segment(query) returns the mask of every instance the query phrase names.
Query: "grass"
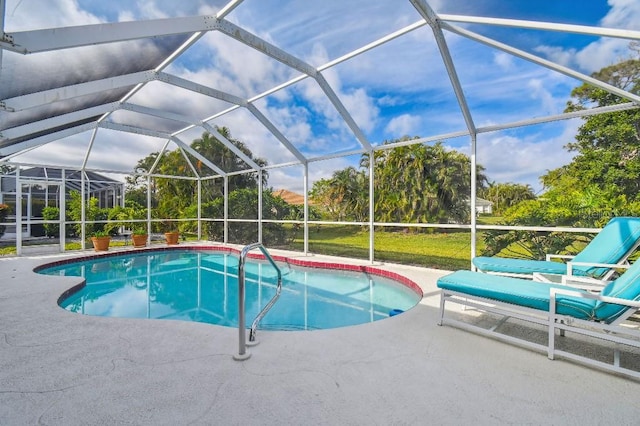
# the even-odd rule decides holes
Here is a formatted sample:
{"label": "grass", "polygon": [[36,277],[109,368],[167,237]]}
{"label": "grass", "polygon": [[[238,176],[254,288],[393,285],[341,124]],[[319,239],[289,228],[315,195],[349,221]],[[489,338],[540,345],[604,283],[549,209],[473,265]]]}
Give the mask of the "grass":
{"label": "grass", "polygon": [[16,247],[14,246],[8,246],[4,247],[0,247],[0,256],[2,256],[15,255],[17,251]]}
{"label": "grass", "polygon": [[[376,261],[389,262],[447,270],[468,269],[470,265],[470,231],[450,231],[410,232],[397,231],[393,232],[377,230],[374,236],[374,257]],[[369,229],[351,225],[323,225],[309,230],[309,249],[312,253],[363,259],[369,259]],[[302,232],[296,237],[292,243],[282,248],[299,251],[303,250]],[[15,246],[0,248],[0,255],[15,255]],[[67,242],[65,250],[81,250],[80,242]],[[121,240],[111,240],[111,247],[122,246],[131,244]],[[482,239],[479,232],[478,243],[478,251],[482,250]],[[195,236],[186,234],[187,240],[196,240]],[[86,247],[91,248],[91,242],[88,240]]]}
{"label": "grass", "polygon": [[[374,238],[374,258],[378,261],[383,261],[449,270],[466,269],[470,267],[470,232],[413,232],[388,232],[376,231]],[[358,226],[325,226],[309,231],[309,250],[313,253],[365,259],[369,259],[369,231]],[[295,239],[290,249],[302,251],[303,247],[302,236]]]}
{"label": "grass", "polygon": [[503,217],[501,216],[495,216],[481,215],[477,218],[477,222],[478,224],[487,225],[493,225],[501,223],[503,221]]}

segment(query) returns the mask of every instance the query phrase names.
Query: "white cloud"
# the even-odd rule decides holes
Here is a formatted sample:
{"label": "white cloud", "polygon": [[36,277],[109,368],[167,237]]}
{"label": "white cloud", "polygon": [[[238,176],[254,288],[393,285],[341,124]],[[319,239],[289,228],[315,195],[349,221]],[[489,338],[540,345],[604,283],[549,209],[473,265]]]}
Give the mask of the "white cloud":
{"label": "white cloud", "polygon": [[511,55],[504,52],[498,52],[494,54],[494,62],[501,70],[508,71],[514,68],[514,57]]}
{"label": "white cloud", "polygon": [[[323,72],[326,79],[365,133],[383,130],[392,136],[425,135],[431,124],[451,127],[443,132],[465,129],[430,27],[426,26]],[[360,47],[391,31],[418,20],[419,16],[409,2],[372,2],[363,0],[341,1],[319,2],[314,7],[333,12],[326,15],[314,13],[307,2],[244,2],[228,18],[241,23],[257,35],[296,54],[311,64],[323,64],[352,48]],[[561,112],[573,81],[565,77],[447,32],[446,37],[476,122],[501,123]],[[287,80],[297,73],[277,61],[219,33],[209,33],[192,49],[167,70],[171,73],[247,99]],[[316,82],[309,78],[293,87],[279,93],[256,104],[294,144],[307,152],[328,154],[353,143],[354,137]],[[493,178],[517,181],[534,179],[557,162],[569,159],[562,147],[572,128],[567,125],[567,134],[560,138],[548,138],[542,131],[534,137],[516,137],[505,134],[485,135],[479,153],[485,157],[484,164]],[[75,0],[7,0],[7,30],[102,22],[101,14],[81,10]],[[138,93],[131,101],[203,119],[230,105],[160,83],[152,83]],[[244,109],[240,109],[213,122],[230,128],[234,136],[247,144],[256,156],[267,158],[271,164],[291,161],[295,159],[268,130]],[[624,40],[601,39],[578,51],[557,46],[540,45],[538,52],[565,65],[589,72],[616,61],[627,46]],[[127,20],[215,12],[218,8],[210,1],[178,3],[172,0],[146,0],[120,4],[118,20]],[[125,151],[127,145],[135,148],[131,156],[137,158],[150,148],[140,136],[101,131],[96,149],[100,156],[92,158],[92,164],[99,159],[111,167]],[[611,10],[602,20],[603,27],[636,28],[640,19],[640,3],[636,0],[610,0]],[[270,170],[272,187],[302,188],[299,167]],[[354,159],[335,159],[310,168],[311,180],[330,176],[333,171],[348,166]],[[76,69],[89,72],[93,62],[79,54]],[[266,19],[254,9],[269,8],[271,15],[288,19]],[[70,155],[68,145],[47,153],[52,158],[59,154]],[[57,53],[32,56],[52,63]],[[429,2],[438,11],[451,2]],[[112,55],[117,56],[121,48],[114,45]],[[180,136],[188,143],[190,134]],[[480,2],[467,6],[478,9]],[[417,109],[402,109],[410,104]],[[197,137],[202,129],[192,132]]]}
{"label": "white cloud", "polygon": [[375,104],[374,100],[367,93],[366,89],[362,88],[359,88],[342,95],[342,101],[345,107],[359,127],[365,132],[371,131],[376,124],[379,118],[379,111]]}
{"label": "white cloud", "polygon": [[571,67],[574,63],[577,52],[575,49],[571,48],[567,49],[563,47],[557,46],[540,45],[534,48],[534,50],[553,62],[566,67]]}
{"label": "white cloud", "polygon": [[[584,71],[590,74],[603,68],[612,65],[629,58],[629,41],[617,39],[601,39],[598,41],[590,44],[576,53],[575,58],[576,63],[579,69]],[[640,13],[637,18],[640,20]]]}
{"label": "white cloud", "polygon": [[549,79],[545,81],[541,79],[535,78],[528,81],[527,88],[530,89],[530,99],[539,101],[538,105],[540,108],[537,115],[539,116],[548,115],[553,115],[563,108],[566,102],[566,98],[559,99],[552,94],[549,89]]}
{"label": "white cloud", "polygon": [[[589,74],[619,62],[629,57],[629,40],[602,37],[580,49],[548,45],[541,45],[533,49],[549,59],[571,68],[575,68],[584,73]],[[640,19],[640,3],[636,0],[609,0],[610,11],[601,19],[601,25],[608,28],[629,29],[638,30]]]}
{"label": "white cloud", "polygon": [[544,127],[535,128],[536,132],[523,135],[520,131],[518,136],[513,136],[506,132],[492,133],[479,136],[477,146],[477,162],[486,168],[485,172],[490,180],[502,183],[511,182],[529,184],[538,192],[542,189],[539,180],[539,176],[570,162],[574,155],[563,148],[568,143],[573,141],[578,127],[582,123],[578,120],[571,120],[545,126],[560,128],[560,134],[552,137],[547,136]]}
{"label": "white cloud", "polygon": [[101,23],[101,21],[98,17],[86,10],[79,9],[77,1],[71,0],[59,0],[55,1],[45,0],[7,0],[5,8],[6,12],[5,21],[5,31],[10,32],[39,29],[64,26],[69,25],[83,25]]}
{"label": "white cloud", "polygon": [[[165,142],[159,139],[104,129],[99,129],[87,164],[88,168],[94,168],[126,173],[131,172],[139,160],[145,157],[152,152],[159,151]],[[64,166],[78,168],[82,166],[91,138],[91,132],[89,131],[58,140],[15,157],[15,161],[33,164]]]}
{"label": "white cloud", "polygon": [[607,15],[603,18],[601,22],[603,26],[608,27],[617,28],[638,29],[638,19],[640,16],[640,3],[636,0],[608,0],[608,4],[612,7]]}
{"label": "white cloud", "polygon": [[414,136],[416,131],[419,127],[421,121],[420,117],[409,114],[402,114],[402,115],[392,118],[389,122],[385,128],[385,132],[395,137],[399,138],[403,136]]}

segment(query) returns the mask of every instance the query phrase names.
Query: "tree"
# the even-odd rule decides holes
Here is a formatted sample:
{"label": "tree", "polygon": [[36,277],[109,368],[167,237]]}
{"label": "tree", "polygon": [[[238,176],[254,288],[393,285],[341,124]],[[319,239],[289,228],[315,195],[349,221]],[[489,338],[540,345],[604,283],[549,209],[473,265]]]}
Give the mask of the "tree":
{"label": "tree", "polygon": [[14,171],[16,167],[5,163],[0,163],[0,175],[3,174],[8,174]]}
{"label": "tree", "polygon": [[[52,221],[54,220],[58,220],[60,216],[60,208],[51,206],[47,206],[43,208],[42,215],[44,220],[48,220]],[[46,237],[59,237],[59,223],[45,223],[43,225]]]}
{"label": "tree", "polygon": [[[374,205],[376,221],[393,222],[421,222],[426,223],[468,220],[470,213],[469,195],[471,162],[467,156],[454,150],[447,150],[441,142],[433,145],[417,144],[375,151],[373,156],[374,166]],[[316,202],[323,204],[329,213],[336,219],[367,220],[369,205],[369,176],[368,172],[371,159],[369,153],[361,157],[359,170],[352,166],[334,172],[332,179],[320,180],[314,184],[311,195]],[[481,189],[486,181],[482,167],[478,166],[478,185]],[[408,137],[399,141],[411,140]]]}
{"label": "tree", "polygon": [[[204,132],[200,138],[194,140],[191,146],[223,171],[228,173],[245,170],[249,167],[244,161],[215,137],[208,132]],[[243,174],[233,175],[229,177],[229,191],[231,192],[239,188],[244,188],[255,187],[258,183],[258,173]],[[216,129],[224,138],[228,140],[238,149],[260,166],[268,165],[265,159],[253,157],[253,154],[244,143],[232,137],[230,130],[226,127],[216,127]],[[203,199],[210,200],[223,195],[223,188],[219,181],[207,180],[203,182]],[[209,176],[217,173],[210,170],[208,171],[201,161],[197,161],[196,166],[198,172],[205,176]],[[268,172],[262,171],[263,180],[261,183],[265,188],[268,180]]]}
{"label": "tree", "polygon": [[[546,190],[538,200],[529,200],[516,205],[505,211],[505,224],[583,227],[601,227],[613,216],[640,214],[640,110],[635,109],[584,117],[574,141],[567,144],[565,148],[577,154],[569,164],[549,172],[540,178]],[[487,254],[493,254],[513,247],[518,244],[526,247],[531,257],[542,259],[546,249],[570,253],[575,253],[575,243],[584,241],[585,236],[568,235],[560,236],[556,233],[526,233],[514,231],[507,233],[497,232],[486,232]],[[640,91],[640,60],[629,59],[591,74],[595,78],[636,94]],[[586,109],[595,106],[607,106],[627,102],[618,96],[586,83],[572,90],[572,98],[567,104],[566,112]]]}
{"label": "tree", "polygon": [[320,179],[314,183],[309,195],[312,200],[319,205],[323,206],[329,218],[337,220],[341,215],[341,200],[336,198],[334,192],[334,188],[332,179]]}
{"label": "tree", "polygon": [[[178,150],[165,152],[158,160],[159,153],[155,152],[138,161],[134,171],[137,175],[127,179],[129,199],[146,206],[146,175],[152,172],[158,175],[190,177],[195,179],[152,177],[150,188],[152,199],[153,214],[155,218],[171,218],[184,217],[187,211],[192,211],[189,207],[197,204],[197,184],[195,178],[217,175],[215,171],[207,167],[204,162]],[[190,146],[222,171],[229,173],[248,169],[246,163],[231,150],[208,132],[204,132],[200,138],[194,140]],[[245,188],[255,188],[258,184],[258,172],[229,175],[229,192]],[[206,179],[201,181],[203,204],[223,196],[223,188],[222,179]],[[267,165],[266,160],[254,157],[244,143],[233,138],[229,128],[216,128],[218,132],[258,165],[263,166]],[[262,187],[267,185],[268,173],[263,171]],[[173,226],[168,224],[164,228]],[[155,163],[156,167],[152,170]]]}
{"label": "tree", "polygon": [[[243,188],[232,191],[229,195],[229,211],[233,213],[233,218],[240,219],[256,220],[258,216],[258,189]],[[265,190],[262,197],[263,219],[268,220],[277,220],[296,219],[297,209],[287,203],[281,198],[276,196],[269,190]],[[229,227],[229,241],[236,244],[248,244],[257,241],[258,231],[257,224],[249,223],[231,223]],[[270,246],[282,246],[290,240],[285,227],[279,223],[263,223],[263,243]],[[203,216],[209,218],[222,218],[224,214],[224,200],[219,197],[214,200],[203,204],[202,209]],[[218,221],[206,221],[203,225],[203,233],[209,240],[222,241],[224,237],[223,223]],[[187,215],[195,216],[197,206],[190,206],[187,210]],[[193,225],[186,222],[183,230],[194,231]]]}
{"label": "tree", "polygon": [[[98,198],[91,197],[85,200],[85,218],[86,222],[91,222],[98,221],[101,223],[86,223],[85,228],[86,235],[91,235],[92,233],[104,230],[105,224],[108,218],[108,209],[99,208]],[[81,235],[82,231],[82,200],[81,193],[77,191],[70,191],[70,199],[67,204],[67,217],[73,221],[78,222],[72,226],[74,235],[77,236]]]}
{"label": "tree", "polygon": [[[574,142],[569,143],[566,147],[569,151],[577,153],[571,163],[542,177],[545,187],[552,189],[569,188],[584,188],[594,186],[615,196],[624,195],[631,200],[637,199],[640,191],[640,110],[634,109],[586,117],[579,129]],[[607,67],[593,74],[593,77],[635,94],[640,93],[640,59],[629,59],[618,64]],[[622,103],[627,101],[596,87],[584,84],[572,90],[572,98],[567,105],[566,112],[586,109],[592,106],[608,106]]]}
{"label": "tree", "polygon": [[526,200],[534,200],[536,197],[531,186],[527,184],[507,183],[489,183],[489,186],[482,191],[480,195],[483,198],[493,203],[493,210],[494,214],[503,214],[508,208]]}
{"label": "tree", "polygon": [[[377,220],[389,222],[421,222],[426,223],[455,221],[462,222],[469,219],[470,211],[469,199],[471,163],[467,156],[457,151],[446,149],[442,142],[431,145],[416,144],[375,152],[374,156],[375,194],[375,211]],[[479,188],[483,187],[486,181],[482,166],[477,166],[477,183]],[[362,164],[368,165],[368,156],[364,156]]]}
{"label": "tree", "polygon": [[352,165],[344,169],[335,171],[330,179],[322,179],[314,183],[313,187],[310,193],[311,198],[318,204],[323,205],[330,217],[335,220],[367,221],[368,215],[368,177],[364,171],[358,170]]}

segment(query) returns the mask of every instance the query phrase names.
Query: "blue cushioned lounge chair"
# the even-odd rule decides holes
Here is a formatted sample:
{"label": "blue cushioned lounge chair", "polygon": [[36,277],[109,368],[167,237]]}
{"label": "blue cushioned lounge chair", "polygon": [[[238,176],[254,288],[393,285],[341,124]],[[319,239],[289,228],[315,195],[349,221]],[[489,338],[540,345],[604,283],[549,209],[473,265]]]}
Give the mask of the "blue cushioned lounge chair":
{"label": "blue cushioned lounge chair", "polygon": [[[629,317],[640,309],[640,262],[635,262],[631,267],[616,279],[610,282],[598,293],[560,284],[535,282],[530,280],[466,271],[458,271],[440,278],[437,283],[441,291],[440,316],[438,324],[447,323],[534,349],[546,351],[551,360],[557,355],[597,367],[640,378],[640,364],[638,370],[620,365],[620,349],[625,345],[637,351],[640,347],[640,323],[630,327]],[[615,352],[612,364],[607,363],[564,350],[555,348],[556,329],[562,335],[567,331],[593,337],[615,343],[611,349]],[[548,327],[548,340],[546,345],[500,333],[500,326],[511,318],[515,318]],[[445,302],[453,303],[500,315],[502,319],[495,328],[486,329],[469,321],[469,311],[445,318]]]}
{"label": "blue cushioned lounge chair", "polygon": [[[492,274],[528,278],[533,278],[534,274],[549,275],[565,275],[579,277],[593,278],[606,281],[610,278],[614,271],[614,267],[626,264],[628,258],[640,244],[640,218],[632,217],[614,217],[605,226],[581,252],[574,257],[570,256],[548,255],[546,261],[495,257],[476,257],[471,261],[478,271]],[[566,263],[550,260],[554,258],[572,258]]]}

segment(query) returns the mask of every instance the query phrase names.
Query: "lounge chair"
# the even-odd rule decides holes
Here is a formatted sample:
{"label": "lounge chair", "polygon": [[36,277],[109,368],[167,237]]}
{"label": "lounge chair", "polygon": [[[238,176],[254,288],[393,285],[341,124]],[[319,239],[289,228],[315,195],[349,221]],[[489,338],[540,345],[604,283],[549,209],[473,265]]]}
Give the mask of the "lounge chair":
{"label": "lounge chair", "polygon": [[[620,349],[625,345],[635,353],[635,360],[640,359],[637,353],[640,348],[640,324],[629,321],[629,317],[640,309],[640,262],[635,262],[631,267],[616,279],[610,282],[598,293],[559,284],[534,282],[530,280],[466,271],[458,271],[440,278],[437,283],[441,291],[440,315],[438,325],[445,323],[537,350],[546,351],[550,360],[556,355],[594,366],[640,379],[640,371],[620,364]],[[593,359],[577,353],[555,348],[556,330],[562,335],[569,332],[613,342],[613,363]],[[501,326],[512,318],[528,321],[548,328],[548,336],[546,344],[517,337],[500,332]],[[445,317],[445,302],[455,303],[501,316],[494,328],[487,329],[475,324],[469,314],[469,310]],[[640,369],[640,363],[635,367]]]}
{"label": "lounge chair", "polygon": [[[640,218],[632,217],[614,217],[605,226],[579,254],[574,257],[570,256],[548,254],[545,260],[532,260],[497,257],[476,257],[471,261],[478,271],[487,273],[524,278],[532,278],[559,275],[588,278],[605,281],[610,279],[616,268],[627,265],[627,260],[640,244]],[[570,259],[567,263],[552,260],[553,258]]]}

